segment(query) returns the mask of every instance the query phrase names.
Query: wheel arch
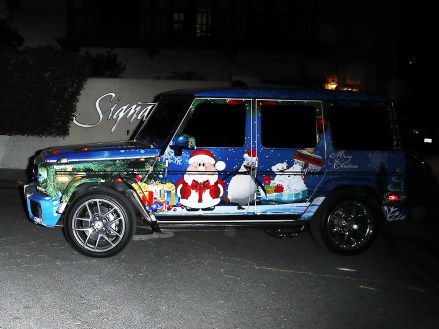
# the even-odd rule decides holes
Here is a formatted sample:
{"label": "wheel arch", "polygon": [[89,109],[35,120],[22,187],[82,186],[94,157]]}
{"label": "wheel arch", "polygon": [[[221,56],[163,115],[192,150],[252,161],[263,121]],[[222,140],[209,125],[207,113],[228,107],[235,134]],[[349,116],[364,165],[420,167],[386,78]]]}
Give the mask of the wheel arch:
{"label": "wheel arch", "polygon": [[[378,195],[374,189],[368,186],[356,185],[340,185],[335,189],[325,198],[311,218],[309,223],[309,227],[312,238],[320,247],[327,248],[340,254],[347,255],[352,255],[360,253],[369,247],[376,237],[377,232],[385,220],[385,215],[379,199]],[[358,247],[358,249],[343,250],[329,242],[329,236],[326,232],[327,219],[329,215],[340,202],[352,201],[353,200],[364,204],[371,212],[375,227],[365,244]]]}
{"label": "wheel arch", "polygon": [[[78,186],[76,197],[70,198],[69,205],[63,215],[63,232],[68,242],[78,251],[86,255],[94,257],[106,257],[114,255],[124,249],[131,239],[135,232],[136,228],[136,218],[135,207],[130,199],[120,190],[108,185],[102,184],[86,183]],[[77,233],[76,222],[83,220],[83,216],[76,217],[76,212],[83,207],[88,201],[108,204],[112,204],[117,211],[124,216],[116,216],[112,219],[105,218],[93,219],[97,222],[101,222],[101,225],[96,227],[88,226],[87,229],[105,232],[105,233],[98,232],[99,236],[110,234],[112,240],[114,238],[118,240],[114,247],[110,246],[109,248],[98,252],[97,249],[99,238],[95,241],[96,244],[93,250],[88,247],[89,238],[81,235],[85,233]],[[124,225],[123,236],[114,233],[115,228],[110,228],[110,225],[115,225],[112,221],[123,221]],[[108,213],[104,212],[102,216],[106,217]],[[78,231],[84,231],[81,227]],[[110,241],[107,237],[105,240]]]}
{"label": "wheel arch", "polygon": [[368,200],[375,208],[380,210],[380,222],[385,220],[385,215],[382,209],[383,204],[378,192],[373,186],[373,185],[363,182],[363,184],[359,183],[351,184],[353,183],[345,183],[339,184],[333,187],[330,192],[327,193],[324,200],[315,212],[311,218],[311,220],[315,217],[321,215],[322,210],[326,208],[327,205],[331,203],[337,198],[344,196],[350,196]]}
{"label": "wheel arch", "polygon": [[90,177],[91,178],[78,176],[71,180],[62,193],[61,202],[67,206],[77,198],[88,191],[92,189],[107,189],[118,192],[126,197],[125,191],[128,189],[133,189],[130,184],[131,181],[116,182],[112,179],[106,179]]}

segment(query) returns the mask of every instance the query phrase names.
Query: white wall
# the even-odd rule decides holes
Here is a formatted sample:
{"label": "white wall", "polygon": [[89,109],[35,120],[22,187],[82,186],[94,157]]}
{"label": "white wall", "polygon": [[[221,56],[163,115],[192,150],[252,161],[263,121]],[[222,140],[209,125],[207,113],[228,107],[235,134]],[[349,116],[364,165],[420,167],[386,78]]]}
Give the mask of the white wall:
{"label": "white wall", "polygon": [[[52,146],[85,143],[126,140],[142,119],[140,114],[147,107],[147,103],[153,101],[155,95],[162,92],[176,89],[206,87],[226,87],[230,85],[230,81],[187,81],[165,80],[117,79],[90,79],[83,90],[77,106],[77,114],[75,121],[71,123],[69,136],[65,138],[22,136],[8,136],[0,135],[0,168],[19,169],[27,169],[30,162],[36,151]],[[128,116],[130,108],[135,112],[137,108],[137,115]]]}

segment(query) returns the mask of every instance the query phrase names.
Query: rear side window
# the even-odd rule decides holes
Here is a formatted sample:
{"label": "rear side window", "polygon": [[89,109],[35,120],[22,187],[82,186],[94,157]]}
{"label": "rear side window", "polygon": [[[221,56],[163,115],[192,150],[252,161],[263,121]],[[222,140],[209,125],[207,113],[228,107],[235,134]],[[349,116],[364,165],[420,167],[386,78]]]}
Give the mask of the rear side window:
{"label": "rear side window", "polygon": [[[197,147],[242,147],[245,143],[246,109],[245,104],[226,104],[202,103],[197,105],[187,125],[184,129],[184,133],[191,135],[195,138]],[[216,132],[217,129],[220,133]]]}
{"label": "rear side window", "polygon": [[363,104],[345,106],[340,104],[334,105],[329,111],[329,116],[332,135],[332,142],[335,148],[339,149],[356,150],[392,150],[394,146],[394,140],[392,131],[391,112],[391,108],[389,104],[378,103],[361,103]]}
{"label": "rear side window", "polygon": [[262,145],[267,148],[311,148],[315,146],[317,141],[316,126],[316,109],[312,106],[301,104],[285,104],[281,105],[261,105],[261,137]]}

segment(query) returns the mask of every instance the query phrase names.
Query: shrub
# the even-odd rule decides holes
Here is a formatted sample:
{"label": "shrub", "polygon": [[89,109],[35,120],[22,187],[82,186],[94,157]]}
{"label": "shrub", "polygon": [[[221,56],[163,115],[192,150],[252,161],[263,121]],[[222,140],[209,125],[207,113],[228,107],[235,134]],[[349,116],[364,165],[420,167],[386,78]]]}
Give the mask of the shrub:
{"label": "shrub", "polygon": [[5,20],[0,18],[0,48],[12,48],[16,49],[22,46],[24,40],[20,34],[14,29],[11,27],[9,23]]}
{"label": "shrub", "polygon": [[64,137],[68,136],[71,122],[76,112],[81,91],[89,77],[117,77],[126,68],[117,59],[117,55],[109,52],[103,55],[87,53],[83,55],[51,46],[46,47],[26,48],[21,50],[11,47],[0,48],[0,105],[0,112],[2,119],[0,123],[0,135],[20,135]]}
{"label": "shrub", "polygon": [[0,49],[0,60],[2,64],[0,68],[0,108],[2,119],[0,123],[0,134],[8,135],[59,136],[64,137],[68,135],[70,124],[76,111],[76,106],[82,89],[86,82],[88,75],[88,69],[87,62],[78,54],[48,46],[46,47],[26,48],[21,51],[16,49],[6,48]]}
{"label": "shrub", "polygon": [[126,67],[118,60],[117,55],[109,51],[104,54],[93,54],[88,52],[83,55],[51,46],[20,49],[24,41],[17,31],[11,27],[8,21],[0,18],[0,112],[1,116],[0,125],[0,135],[19,135],[42,136],[64,137],[68,135],[71,122],[76,112],[76,106],[88,77],[118,77]]}

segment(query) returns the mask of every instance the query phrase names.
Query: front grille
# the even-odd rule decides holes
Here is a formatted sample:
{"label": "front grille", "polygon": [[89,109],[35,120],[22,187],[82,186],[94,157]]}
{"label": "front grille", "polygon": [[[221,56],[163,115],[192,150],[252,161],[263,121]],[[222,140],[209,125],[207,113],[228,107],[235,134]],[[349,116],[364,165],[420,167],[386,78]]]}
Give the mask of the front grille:
{"label": "front grille", "polygon": [[40,204],[36,202],[31,200],[30,203],[30,205],[31,211],[34,217],[42,218],[42,212]]}

